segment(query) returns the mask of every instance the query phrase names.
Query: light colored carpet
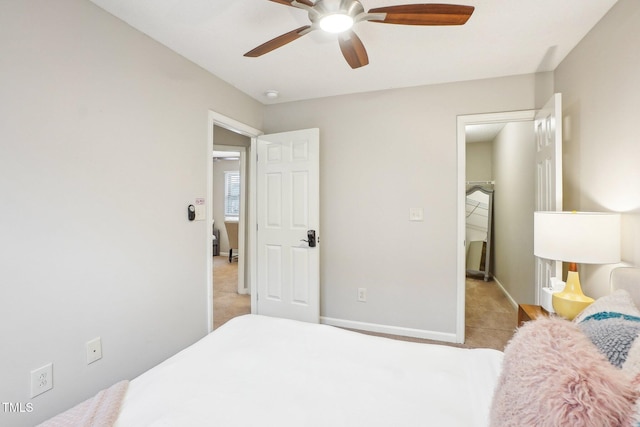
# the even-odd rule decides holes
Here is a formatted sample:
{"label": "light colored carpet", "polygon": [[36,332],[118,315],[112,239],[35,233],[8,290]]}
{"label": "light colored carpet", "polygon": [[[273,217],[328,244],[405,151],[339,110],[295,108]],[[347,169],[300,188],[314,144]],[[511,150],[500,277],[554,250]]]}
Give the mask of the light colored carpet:
{"label": "light colored carpet", "polygon": [[477,347],[498,349],[502,351],[507,343],[512,337],[517,326],[517,309],[513,307],[505,295],[494,281],[486,282],[477,279],[467,278],[466,283],[465,322],[466,347],[477,348]]}
{"label": "light colored carpet", "polygon": [[[472,278],[466,278],[466,326],[465,330],[466,340],[465,345],[447,344],[455,346],[473,348],[491,348],[502,350],[513,335],[517,322],[517,311],[510,303],[494,281],[487,282]],[[231,318],[251,312],[250,295],[238,295],[237,290],[237,262],[229,263],[226,256],[215,256],[213,265],[214,289],[213,293],[214,329],[222,325]],[[371,333],[371,335],[384,336],[401,340],[444,344],[439,342],[414,338]]]}
{"label": "light colored carpet", "polygon": [[232,318],[245,314],[249,314],[251,311],[250,295],[240,295],[237,291],[238,275],[237,271],[238,267],[238,262],[229,263],[227,256],[215,256],[213,259],[213,325],[215,329],[222,325]]}

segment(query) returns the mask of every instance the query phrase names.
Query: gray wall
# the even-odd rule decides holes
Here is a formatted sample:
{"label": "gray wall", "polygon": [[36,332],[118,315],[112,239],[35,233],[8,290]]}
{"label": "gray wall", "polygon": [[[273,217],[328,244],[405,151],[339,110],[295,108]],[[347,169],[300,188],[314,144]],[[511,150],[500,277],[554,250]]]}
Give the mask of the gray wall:
{"label": "gray wall", "polygon": [[[563,114],[565,118],[564,153],[564,209],[570,210],[622,212],[622,257],[625,262],[640,266],[640,143],[638,135],[638,115],[640,111],[640,32],[640,3],[636,0],[620,0],[601,21],[562,62],[555,72],[555,85],[558,91],[563,93]],[[612,266],[600,267],[586,267],[581,270],[581,280],[585,293],[592,296],[599,296],[608,293],[608,272]]]}
{"label": "gray wall", "polygon": [[508,123],[494,140],[494,172],[495,186],[494,209],[494,274],[496,279],[516,302],[533,304],[535,296],[534,285],[533,230],[533,214],[535,207],[535,145],[533,121]]}
{"label": "gray wall", "polygon": [[[197,197],[206,197],[208,112],[209,108],[258,128],[262,128],[262,105],[84,0],[25,0],[0,2],[0,322],[0,402],[33,402],[32,414],[0,414],[0,425],[32,425],[82,400],[121,379],[134,377],[207,333],[206,223],[186,221],[186,208]],[[29,371],[53,361],[54,389],[30,401]],[[102,339],[103,359],[91,365],[86,365],[85,342],[99,335]]]}
{"label": "gray wall", "polygon": [[493,141],[481,141],[483,142],[469,143],[466,144],[466,181],[489,181],[493,180]]}
{"label": "gray wall", "polygon": [[[272,132],[311,127],[320,127],[321,178],[320,187],[322,241],[321,250],[321,315],[327,318],[455,334],[456,319],[457,189],[456,115],[531,109],[535,107],[536,75],[523,76],[367,93],[268,106],[265,118],[266,131]],[[424,207],[425,222],[409,222],[410,207]],[[357,287],[368,287],[367,303],[357,302]]]}

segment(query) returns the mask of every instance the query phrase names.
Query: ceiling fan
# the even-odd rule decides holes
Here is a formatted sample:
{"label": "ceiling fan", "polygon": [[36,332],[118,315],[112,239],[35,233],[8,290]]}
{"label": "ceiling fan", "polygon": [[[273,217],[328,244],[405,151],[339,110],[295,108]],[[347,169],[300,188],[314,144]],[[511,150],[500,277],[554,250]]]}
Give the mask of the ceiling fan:
{"label": "ceiling fan", "polygon": [[447,4],[409,4],[375,8],[366,12],[359,0],[282,0],[269,0],[271,1],[307,11],[311,25],[306,25],[279,36],[263,44],[244,54],[245,57],[258,57],[287,44],[311,32],[319,29],[333,33],[338,33],[339,45],[344,58],[353,69],[367,65],[369,62],[367,53],[361,40],[351,29],[355,23],[365,21],[392,24],[430,26],[455,25],[461,25],[465,24],[473,12],[475,7],[470,6]]}

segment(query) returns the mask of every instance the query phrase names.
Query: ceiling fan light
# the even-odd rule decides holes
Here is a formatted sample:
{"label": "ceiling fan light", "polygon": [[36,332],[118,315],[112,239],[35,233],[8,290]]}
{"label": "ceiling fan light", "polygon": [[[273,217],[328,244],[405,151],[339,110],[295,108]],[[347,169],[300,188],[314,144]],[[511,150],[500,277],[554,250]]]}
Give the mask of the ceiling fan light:
{"label": "ceiling fan light", "polygon": [[340,33],[349,29],[353,26],[354,22],[353,18],[351,16],[341,13],[334,13],[336,14],[331,14],[324,17],[320,20],[319,24],[322,30],[332,33]]}

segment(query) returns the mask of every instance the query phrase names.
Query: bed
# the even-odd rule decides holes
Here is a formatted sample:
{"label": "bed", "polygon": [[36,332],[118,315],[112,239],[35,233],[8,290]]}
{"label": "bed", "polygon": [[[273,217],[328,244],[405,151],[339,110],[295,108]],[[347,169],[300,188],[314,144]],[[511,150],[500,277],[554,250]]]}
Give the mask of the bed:
{"label": "bed", "polygon": [[501,367],[502,353],[492,349],[465,349],[400,341],[361,334],[332,327],[254,315],[246,315],[230,321],[197,343],[132,381],[127,392],[116,426],[198,426],[205,425],[228,426],[403,426],[422,425],[455,426],[486,426],[492,392]]}
{"label": "bed", "polygon": [[[501,426],[640,426],[640,410],[636,406],[640,392],[640,332],[640,268],[616,268],[611,275],[611,294],[597,300],[573,321],[552,317],[528,322],[517,331],[503,353],[492,349],[469,349],[401,341],[366,335],[333,327],[254,315],[237,317],[201,340],[131,381],[119,383],[79,406],[90,407],[93,411],[82,410],[80,416],[91,420],[106,413],[118,427],[163,426],[332,426],[404,426]],[[74,423],[52,423],[45,426],[81,425]]]}

